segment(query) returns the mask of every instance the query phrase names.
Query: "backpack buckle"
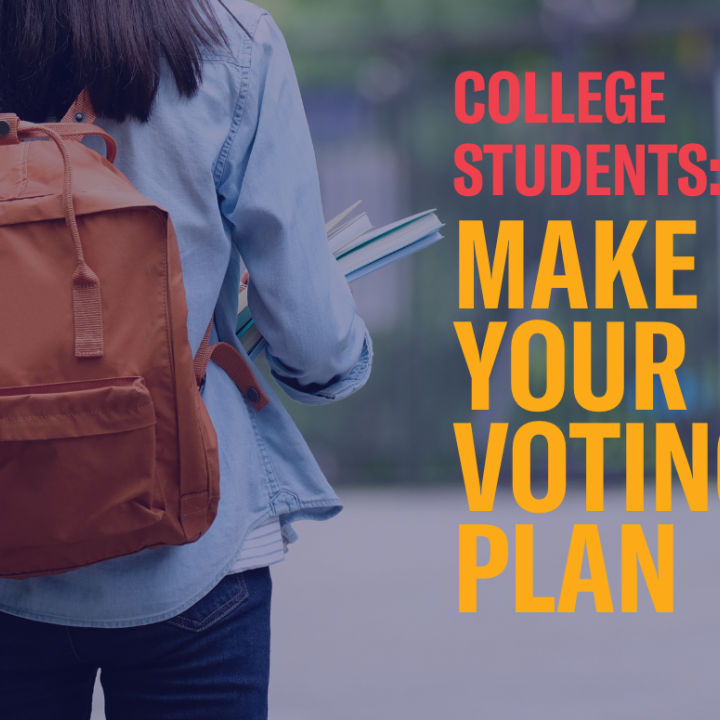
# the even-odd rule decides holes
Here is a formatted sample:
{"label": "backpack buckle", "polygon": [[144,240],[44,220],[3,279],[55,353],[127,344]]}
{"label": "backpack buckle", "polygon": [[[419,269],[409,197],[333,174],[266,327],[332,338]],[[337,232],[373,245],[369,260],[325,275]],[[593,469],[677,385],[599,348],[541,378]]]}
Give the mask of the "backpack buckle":
{"label": "backpack buckle", "polygon": [[11,114],[0,114],[0,145],[10,145],[17,144],[21,141],[18,136],[18,127],[19,119],[17,115]]}

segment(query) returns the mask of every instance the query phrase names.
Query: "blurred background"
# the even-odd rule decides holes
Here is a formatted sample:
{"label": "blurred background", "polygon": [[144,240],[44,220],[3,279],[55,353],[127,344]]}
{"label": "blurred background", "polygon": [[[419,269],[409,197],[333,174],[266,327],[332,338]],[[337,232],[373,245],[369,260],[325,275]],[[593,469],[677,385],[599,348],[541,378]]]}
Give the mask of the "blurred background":
{"label": "blurred background", "polygon": [[[267,0],[266,6],[284,32],[297,69],[317,156],[326,219],[360,199],[376,227],[432,207],[446,224],[444,241],[354,284],[356,302],[373,335],[376,355],[372,377],[363,391],[339,404],[314,409],[286,403],[326,473],[346,503],[346,510],[329,524],[299,523],[300,540],[276,569],[271,720],[431,720],[439,717],[658,720],[716,716],[719,658],[715,640],[720,582],[718,500],[713,477],[709,513],[690,513],[683,495],[676,495],[672,515],[654,512],[654,422],[675,422],[688,449],[692,422],[709,422],[711,475],[716,473],[715,443],[718,436],[718,204],[709,194],[691,199],[678,193],[676,172],[670,173],[670,195],[657,197],[655,161],[648,161],[646,196],[521,196],[515,191],[513,162],[505,161],[505,196],[492,196],[489,185],[473,199],[455,193],[453,152],[460,143],[678,144],[701,143],[717,158],[720,113],[720,6],[716,0]],[[646,422],[646,512],[625,512],[625,439],[605,442],[606,511],[588,514],[584,508],[585,442],[568,440],[569,494],[560,509],[546,516],[531,515],[517,508],[510,491],[510,456],[506,451],[498,499],[491,515],[467,511],[452,423],[473,422],[480,463],[490,422],[510,422],[510,435],[531,417],[512,402],[507,341],[493,371],[490,412],[470,411],[470,380],[452,321],[473,320],[479,338],[489,320],[508,320],[510,330],[531,317],[543,317],[562,327],[570,357],[573,320],[594,320],[593,370],[602,393],[605,368],[604,322],[626,321],[626,396],[618,408],[598,418],[578,407],[570,391],[558,408],[543,416],[567,433],[569,422]],[[695,255],[695,271],[677,274],[676,293],[697,293],[697,311],[630,311],[618,291],[614,311],[569,311],[566,292],[555,292],[549,311],[457,310],[457,233],[460,220],[483,220],[492,246],[501,219],[524,220],[526,277],[532,284],[548,219],[572,219],[588,298],[594,297],[595,220],[615,220],[616,243],[629,220],[649,220],[635,257],[650,306],[654,298],[654,220],[696,220],[697,235],[676,238],[677,252]],[[664,71],[664,125],[589,125],[461,124],[454,115],[454,81],[464,70],[478,70],[487,79],[495,71],[537,72],[538,112],[549,112],[551,71],[564,71],[566,109],[576,108],[577,72]],[[514,612],[513,536],[515,523],[535,523],[535,594],[558,596],[574,523],[598,523],[616,613],[600,616],[586,593],[572,615],[521,615]],[[622,523],[642,523],[654,557],[658,523],[675,524],[675,613],[658,615],[641,580],[639,613],[620,614],[620,532]],[[634,410],[634,322],[658,319],[676,323],[686,336],[686,357],[679,375],[688,411],[669,412],[659,391],[652,413]],[[497,524],[510,539],[510,562],[501,577],[480,582],[477,614],[457,612],[457,547],[458,523]],[[533,445],[533,489],[541,497],[547,472],[541,442]],[[544,390],[543,347],[533,346],[534,391]],[[566,367],[566,388],[572,390],[572,366]]]}
{"label": "blurred background", "polygon": [[[588,198],[582,190],[569,197],[523,197],[515,190],[513,161],[505,159],[505,195],[492,196],[487,158],[485,189],[473,199],[459,196],[453,188],[455,148],[462,143],[504,143],[545,144],[704,144],[712,158],[716,144],[719,7],[713,0],[391,0],[358,3],[345,0],[269,0],[265,4],[285,34],[297,70],[316,151],[326,217],[333,217],[358,199],[376,227],[434,206],[445,225],[443,242],[354,284],[359,311],[372,331],[377,356],[372,376],[364,391],[333,407],[309,408],[287,404],[330,480],[337,485],[457,485],[460,476],[452,423],[474,421],[480,445],[491,421],[511,423],[511,431],[531,418],[511,401],[507,341],[494,369],[491,413],[471,413],[469,377],[453,326],[454,320],[473,320],[480,339],[488,320],[509,320],[509,330],[532,317],[545,317],[563,328],[571,357],[572,321],[595,320],[593,369],[599,380],[605,376],[604,322],[626,320],[626,396],[621,406],[606,415],[606,422],[676,422],[687,440],[691,422],[710,422],[718,432],[717,203],[709,194],[685,198],[677,188],[677,173],[670,172],[670,196],[657,197],[655,160],[647,159],[647,194]],[[596,219],[615,220],[616,244],[630,219],[650,221],[634,255],[650,306],[654,295],[654,220],[696,219],[697,236],[676,239],[677,252],[696,255],[696,271],[677,274],[676,293],[698,293],[697,311],[630,311],[618,291],[615,311],[569,311],[566,292],[556,290],[548,312],[457,310],[457,226],[459,220],[483,219],[492,245],[501,219],[524,220],[526,279],[531,290],[548,219],[572,219],[588,298],[594,297],[594,239]],[[615,72],[664,71],[664,124],[633,124],[497,125],[488,118],[475,125],[462,125],[454,115],[454,80],[463,70],[478,70],[487,80],[494,71],[510,70],[523,81],[525,71],[536,72],[538,112],[549,112],[551,71],[565,72],[565,108],[576,108],[578,71]],[[680,325],[686,338],[686,358],[679,376],[689,412],[669,412],[659,387],[655,412],[634,411],[634,321],[661,319]],[[567,423],[592,421],[568,391],[563,402],[544,418],[567,430]],[[624,481],[624,441],[607,442],[606,471],[611,481]],[[580,476],[584,470],[584,440],[568,442],[570,475]],[[544,389],[543,349],[538,342],[534,367],[537,395]],[[654,439],[646,437],[646,468],[654,468]],[[565,375],[571,390],[571,362]],[[536,472],[543,474],[541,450]]]}
{"label": "blurred background", "polygon": [[[265,0],[285,36],[296,66],[315,147],[327,220],[359,199],[376,227],[432,207],[446,224],[444,241],[355,283],[355,299],[375,341],[375,361],[371,380],[360,393],[337,405],[314,408],[286,403],[322,467],[346,503],[346,510],[329,523],[298,523],[299,541],[273,573],[275,584],[270,718],[274,720],[377,720],[457,718],[584,720],[670,720],[717,717],[719,654],[715,640],[720,583],[718,496],[712,489],[709,513],[691,513],[680,493],[671,515],[653,511],[654,433],[646,431],[647,508],[643,514],[624,511],[624,440],[606,441],[606,511],[588,514],[584,508],[584,441],[568,440],[570,490],[561,508],[546,516],[531,515],[517,508],[509,489],[510,458],[506,455],[499,496],[492,514],[468,512],[453,430],[454,422],[473,422],[480,460],[490,422],[510,422],[510,435],[531,418],[511,401],[508,354],[502,350],[492,377],[491,412],[470,411],[470,380],[452,321],[473,320],[479,338],[489,320],[508,320],[509,330],[534,316],[559,324],[569,342],[573,320],[626,321],[626,397],[618,408],[598,418],[579,408],[571,393],[546,418],[567,433],[569,422],[676,422],[688,449],[691,422],[709,422],[711,474],[718,467],[714,447],[719,431],[717,199],[682,196],[671,171],[669,197],[657,197],[654,160],[648,161],[646,197],[521,196],[515,191],[513,164],[505,162],[505,196],[493,196],[487,185],[476,198],[462,198],[453,189],[455,147],[462,143],[702,144],[717,158],[720,113],[720,4],[713,0]],[[457,310],[457,227],[460,220],[482,219],[493,244],[500,219],[525,221],[526,278],[533,280],[548,219],[572,219],[588,298],[593,298],[595,220],[615,220],[616,241],[630,219],[650,221],[634,255],[650,305],[654,296],[654,220],[697,220],[697,235],[676,240],[677,252],[696,256],[695,272],[678,274],[676,293],[697,293],[697,311],[630,311],[622,302],[612,311],[569,311],[566,292],[555,292],[549,311]],[[551,71],[564,71],[566,109],[574,108],[578,71],[665,71],[664,125],[589,125],[461,124],[454,115],[454,81],[464,70],[478,70],[487,80],[494,71],[537,72],[538,112],[549,112]],[[535,523],[535,594],[558,596],[574,523],[598,523],[616,613],[596,615],[592,598],[581,594],[575,614],[521,615],[514,612],[513,536],[515,523]],[[654,412],[634,411],[632,323],[662,318],[683,328],[687,350],[680,377],[688,411],[669,412],[659,392]],[[654,557],[658,522],[675,524],[675,613],[657,614],[641,581],[639,613],[620,614],[620,526],[642,522]],[[457,608],[457,524],[488,523],[502,527],[510,541],[510,563],[501,577],[480,582],[477,614],[459,614]],[[539,497],[547,471],[541,446],[533,449],[533,487]],[[604,378],[604,331],[593,333],[593,373]],[[543,347],[537,348],[535,390],[543,393]],[[568,363],[566,388],[572,390],[572,368]]]}
{"label": "blurred background", "polygon": [[[715,442],[718,435],[718,201],[708,195],[692,198],[681,195],[671,172],[669,197],[657,197],[654,161],[648,161],[647,196],[571,197],[522,197],[515,191],[513,162],[505,161],[505,196],[493,196],[487,187],[473,199],[455,193],[453,152],[460,143],[702,144],[717,158],[720,115],[720,6],[716,0],[268,0],[265,4],[284,32],[297,69],[317,157],[327,219],[359,199],[376,227],[431,207],[445,223],[445,241],[354,284],[357,303],[373,334],[376,355],[372,377],[362,392],[335,406],[309,408],[287,405],[347,508],[331,523],[298,523],[299,541],[276,569],[271,720],[434,720],[438,717],[657,720],[716,716],[720,659],[714,638],[720,586],[718,498],[713,488],[709,513],[691,513],[679,494],[671,515],[654,512],[654,422],[676,422],[687,448],[691,422],[709,422],[711,475],[716,473]],[[595,320],[593,366],[603,391],[605,321],[626,321],[626,397],[618,408],[600,418],[580,409],[571,394],[545,418],[567,432],[570,421],[646,422],[646,512],[624,511],[624,439],[606,442],[606,512],[588,514],[584,508],[584,441],[568,440],[570,489],[561,509],[542,517],[519,510],[510,493],[510,458],[506,452],[501,490],[491,515],[467,511],[452,423],[473,422],[480,460],[490,421],[510,423],[510,434],[531,418],[511,401],[507,346],[498,359],[492,379],[491,412],[470,411],[470,380],[452,322],[472,319],[480,338],[489,320],[508,320],[511,329],[534,316],[559,324],[570,344],[574,320]],[[547,312],[457,310],[457,227],[460,219],[482,219],[492,244],[502,218],[525,221],[526,275],[532,283],[548,219],[572,219],[588,298],[594,297],[594,234],[596,219],[615,220],[616,241],[629,220],[649,220],[635,256],[650,305],[654,296],[654,220],[697,220],[697,235],[676,240],[677,251],[696,255],[695,272],[677,274],[677,293],[698,293],[697,311],[630,311],[618,291],[615,311],[569,311],[566,293],[557,291]],[[663,71],[665,125],[589,125],[461,124],[454,115],[454,80],[464,70],[479,70],[487,80],[495,71],[536,72],[539,112],[549,112],[551,71],[565,72],[566,108],[574,108],[578,71]],[[514,612],[513,525],[535,522],[535,594],[558,596],[574,523],[598,523],[616,613],[598,616],[591,597],[581,595],[574,615],[521,615]],[[620,531],[622,523],[642,523],[654,557],[658,523],[675,524],[675,613],[657,614],[641,581],[639,613],[620,614]],[[634,411],[634,322],[661,318],[681,326],[687,343],[680,379],[689,411],[669,412],[659,391],[654,412]],[[510,562],[501,577],[480,582],[477,614],[457,612],[457,533],[462,522],[497,524],[510,539]],[[547,468],[540,443],[533,447],[533,491],[541,497]],[[535,391],[543,392],[543,347],[537,347]],[[566,388],[572,389],[572,363],[567,364]]]}

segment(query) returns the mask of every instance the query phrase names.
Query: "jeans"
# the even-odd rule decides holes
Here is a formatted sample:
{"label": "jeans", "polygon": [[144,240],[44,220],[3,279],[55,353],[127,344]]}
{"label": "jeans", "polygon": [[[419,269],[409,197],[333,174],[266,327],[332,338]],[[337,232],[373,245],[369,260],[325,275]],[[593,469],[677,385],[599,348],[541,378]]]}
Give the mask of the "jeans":
{"label": "jeans", "polygon": [[183,613],[161,623],[120,629],[70,627],[36,622],[0,612],[0,719],[5,720],[89,720],[93,688],[98,668],[104,692],[106,720],[266,720],[269,671],[271,581],[268,567],[227,576],[207,595]]}

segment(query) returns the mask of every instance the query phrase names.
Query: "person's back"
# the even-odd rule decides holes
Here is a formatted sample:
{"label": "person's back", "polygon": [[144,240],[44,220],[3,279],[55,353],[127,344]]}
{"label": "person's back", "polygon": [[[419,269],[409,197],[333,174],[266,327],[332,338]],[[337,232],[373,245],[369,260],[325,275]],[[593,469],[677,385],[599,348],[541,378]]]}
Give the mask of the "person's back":
{"label": "person's back", "polygon": [[[102,667],[109,717],[237,717],[263,717],[266,688],[269,602],[268,564],[281,558],[283,542],[293,541],[292,519],[332,517],[341,507],[289,417],[266,384],[272,402],[254,418],[228,375],[211,363],[202,394],[219,437],[222,498],[217,519],[206,535],[195,544],[146,551],[54,577],[0,582],[0,672],[0,715],[5,718],[53,717],[44,704],[52,698],[55,717],[82,717],[96,667]],[[213,338],[240,346],[234,336],[241,257],[250,272],[249,300],[253,318],[269,344],[266,356],[276,378],[293,398],[315,405],[340,399],[363,385],[369,373],[372,349],[345,282],[327,248],[314,159],[294,73],[282,37],[267,13],[241,0],[211,3],[220,26],[213,31],[218,41],[200,45],[203,77],[196,94],[180,92],[169,59],[163,59],[158,91],[147,122],[123,116],[119,100],[101,92],[94,100],[102,117],[96,122],[118,141],[117,165],[142,193],[169,211],[178,235],[188,304],[188,331],[194,353],[210,320],[214,316]],[[177,651],[178,666],[148,660],[142,680],[133,677],[129,658],[167,641],[169,662]],[[37,100],[25,103],[30,120],[40,121],[67,108]],[[219,679],[224,689],[198,710],[203,677],[210,687]],[[51,645],[61,629],[66,626],[73,649],[68,657]],[[13,94],[0,80],[0,112],[23,112],[12,105]],[[232,637],[242,627],[258,648],[250,655]],[[0,39],[8,38],[8,0],[0,0]],[[95,5],[126,13],[136,3],[105,0]],[[77,10],[86,6],[79,0],[57,0],[47,6]],[[246,692],[224,676],[251,674]],[[67,97],[88,80],[67,81]],[[223,638],[235,648],[221,661],[224,646],[217,638]],[[165,12],[165,2],[145,3],[145,7]],[[128,644],[121,647],[105,645],[108,636]],[[98,628],[128,628],[107,636]],[[38,678],[40,657],[48,672]],[[0,74],[8,62],[0,50]],[[218,670],[197,670],[205,661]],[[152,639],[140,639],[141,630],[152,634]],[[97,33],[101,11],[92,20]],[[127,666],[120,674],[112,664]]]}

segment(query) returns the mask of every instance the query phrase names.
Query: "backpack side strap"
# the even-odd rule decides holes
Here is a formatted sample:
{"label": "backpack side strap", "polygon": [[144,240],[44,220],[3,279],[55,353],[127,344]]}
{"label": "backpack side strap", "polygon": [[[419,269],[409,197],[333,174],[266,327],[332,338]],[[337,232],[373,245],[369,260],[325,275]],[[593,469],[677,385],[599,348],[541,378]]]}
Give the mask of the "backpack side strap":
{"label": "backpack side strap", "polygon": [[238,388],[255,410],[260,411],[270,401],[260,386],[248,361],[244,356],[228,343],[221,342],[210,345],[209,341],[212,325],[212,319],[194,360],[194,368],[196,380],[199,386],[204,378],[208,363],[212,360],[228,374]]}

